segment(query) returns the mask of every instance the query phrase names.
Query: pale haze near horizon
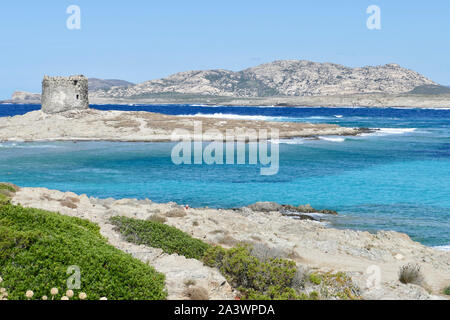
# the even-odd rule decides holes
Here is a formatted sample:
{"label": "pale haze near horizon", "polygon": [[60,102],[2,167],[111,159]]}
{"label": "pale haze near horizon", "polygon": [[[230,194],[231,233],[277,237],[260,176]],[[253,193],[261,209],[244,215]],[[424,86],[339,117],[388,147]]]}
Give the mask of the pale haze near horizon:
{"label": "pale haze near horizon", "polygon": [[[56,75],[83,74],[89,77],[121,79],[137,83],[166,76],[180,71],[214,69],[240,70],[263,63],[285,59],[294,59],[336,63],[353,67],[394,63],[416,71],[443,85],[450,85],[449,37],[450,25],[450,2],[445,0],[427,1],[324,1],[228,1],[220,3],[213,1],[167,1],[163,2],[132,0],[125,2],[75,0],[67,1],[31,1],[18,0],[3,3],[0,12],[0,28],[2,36],[0,55],[2,77],[0,81],[0,99],[8,99],[15,90],[40,92],[43,74]],[[381,9],[381,30],[368,30],[366,26],[367,15],[366,10],[369,5],[378,5]],[[70,30],[66,28],[67,9],[71,4],[81,7],[81,30]]]}

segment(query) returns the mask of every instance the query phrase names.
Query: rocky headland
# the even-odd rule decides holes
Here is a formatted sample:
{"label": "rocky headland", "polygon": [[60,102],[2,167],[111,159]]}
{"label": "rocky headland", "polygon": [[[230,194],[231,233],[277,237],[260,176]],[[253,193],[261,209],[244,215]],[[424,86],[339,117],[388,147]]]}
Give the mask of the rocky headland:
{"label": "rocky headland", "polygon": [[[159,204],[150,200],[124,199],[102,199],[41,188],[20,188],[12,197],[13,204],[57,212],[66,215],[86,219],[99,224],[101,232],[113,246],[147,263],[166,275],[166,285],[170,299],[186,299],[185,282],[195,280],[196,284],[207,290],[210,299],[233,299],[236,294],[235,289],[231,287],[217,269],[207,267],[199,261],[174,254],[170,255],[159,249],[127,242],[111,223],[110,217],[121,216],[144,220],[156,219],[166,224],[177,228],[196,238],[213,245],[219,245],[227,248],[243,242],[252,244],[265,254],[290,259],[306,272],[343,272],[350,277],[360,297],[364,299],[446,299],[441,290],[450,283],[450,252],[436,250],[412,241],[407,235],[390,231],[381,231],[375,234],[359,231],[334,229],[316,221],[299,219],[283,216],[286,211],[301,213],[316,211],[309,206],[288,207],[274,203],[258,203],[248,207],[231,209],[191,208],[187,209],[175,203]],[[422,285],[402,284],[399,280],[399,269],[409,263],[419,264],[425,278]],[[374,270],[379,270],[379,283],[370,281]],[[334,211],[323,211],[326,220],[326,214],[336,215]]]}
{"label": "rocky headland", "polygon": [[[280,138],[313,137],[327,135],[356,135],[370,130],[362,128],[349,128],[328,124],[318,124],[287,122],[274,122],[208,118],[198,118],[187,116],[174,116],[145,112],[105,111],[89,109],[85,110],[75,110],[52,114],[48,114],[40,110],[31,112],[20,116],[0,118],[0,141],[79,141],[96,140],[119,141],[154,142],[171,141],[171,137],[174,130],[185,130],[187,138],[195,139],[194,134],[194,124],[200,122],[203,130],[202,141],[209,141],[224,137],[227,129],[234,130],[239,127],[248,130],[253,129],[257,131],[263,129],[268,130],[269,138],[271,129],[278,129]],[[216,132],[211,131],[213,128]]]}

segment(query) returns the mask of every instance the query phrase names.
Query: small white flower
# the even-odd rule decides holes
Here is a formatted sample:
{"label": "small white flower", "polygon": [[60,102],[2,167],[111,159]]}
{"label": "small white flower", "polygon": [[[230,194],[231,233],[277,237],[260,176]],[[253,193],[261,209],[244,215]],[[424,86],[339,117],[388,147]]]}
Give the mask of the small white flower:
{"label": "small white flower", "polygon": [[43,296],[42,299],[43,300],[48,300],[48,297],[47,296]]}
{"label": "small white flower", "polygon": [[4,282],[3,281],[3,279],[4,278],[0,277],[0,283]]}
{"label": "small white flower", "polygon": [[79,295],[80,300],[85,300],[87,297],[86,293],[82,292],[79,294]]}
{"label": "small white flower", "polygon": [[4,288],[0,288],[0,294],[2,294],[6,292],[6,289]]}
{"label": "small white flower", "polygon": [[72,298],[74,296],[74,292],[72,290],[68,290],[66,291],[66,295],[68,298]]}
{"label": "small white flower", "polygon": [[100,298],[101,301],[104,301],[109,300],[105,297]]}
{"label": "small white flower", "polygon": [[51,295],[53,296],[57,295],[59,291],[58,290],[57,288],[52,288],[51,291]]}
{"label": "small white flower", "polygon": [[34,292],[30,290],[28,290],[25,295],[26,295],[27,298],[30,299],[34,296]]}
{"label": "small white flower", "polygon": [[66,301],[70,299],[66,296],[64,296],[60,299]]}

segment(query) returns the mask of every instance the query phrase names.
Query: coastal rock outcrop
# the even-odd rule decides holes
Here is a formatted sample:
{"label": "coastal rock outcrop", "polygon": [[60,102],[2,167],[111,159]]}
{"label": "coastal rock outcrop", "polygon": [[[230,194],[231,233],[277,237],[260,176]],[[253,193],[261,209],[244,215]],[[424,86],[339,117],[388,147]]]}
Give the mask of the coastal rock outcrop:
{"label": "coastal rock outcrop", "polygon": [[147,112],[103,111],[92,109],[85,110],[74,110],[49,114],[40,110],[31,112],[24,115],[0,118],[0,141],[30,141],[99,140],[122,141],[146,141],[151,142],[172,141],[172,135],[175,130],[183,132],[187,138],[193,139],[195,125],[200,123],[204,132],[202,137],[203,141],[211,141],[217,139],[223,140],[227,131],[245,127],[244,134],[249,130],[258,131],[264,129],[269,133],[268,138],[272,129],[279,130],[279,138],[314,137],[328,135],[339,135],[348,136],[357,135],[362,132],[360,128],[351,128],[328,124],[318,124],[294,122],[278,122],[209,118],[199,118],[188,116],[173,116]]}
{"label": "coastal rock outcrop", "polygon": [[278,212],[285,216],[291,217],[302,220],[309,220],[318,221],[322,220],[317,215],[338,215],[337,211],[326,209],[322,210],[314,209],[310,204],[304,205],[295,206],[289,205],[282,205],[275,202],[258,202],[241,209],[239,210],[242,212],[246,211],[243,209],[249,209],[256,212],[262,212],[266,213],[273,212]]}
{"label": "coastal rock outcrop", "polygon": [[282,209],[282,206],[279,204],[275,202],[258,202],[248,206],[251,210],[256,211],[263,212],[267,212],[278,211]]}
{"label": "coastal rock outcrop", "polygon": [[[208,243],[229,247],[241,242],[256,244],[262,248],[267,248],[296,262],[298,266],[303,266],[316,272],[345,272],[360,289],[361,297],[365,299],[445,299],[441,292],[450,282],[450,252],[436,250],[413,241],[405,234],[389,231],[383,231],[372,233],[361,231],[333,229],[315,221],[301,220],[285,217],[279,212],[264,212],[247,209],[244,216],[240,211],[204,208],[200,209],[189,208],[184,216],[167,217],[164,222]],[[174,204],[159,204],[148,200],[126,199],[121,200],[88,198],[87,196],[39,188],[21,188],[12,199],[13,203],[28,207],[39,208],[89,220],[99,224],[103,235],[109,239],[110,243],[120,249],[148,262],[166,275],[170,300],[187,298],[184,292],[183,281],[195,277],[197,284],[207,290],[211,299],[234,299],[235,293],[217,270],[203,266],[199,262],[174,255],[163,254],[157,249],[136,245],[126,242],[108,221],[110,217],[119,215],[137,219],[145,220],[157,214],[164,215],[174,209]],[[401,283],[398,276],[400,267],[409,263],[419,263],[424,274],[427,287],[431,294],[421,287],[414,285]],[[369,280],[372,274],[368,271],[375,268],[380,271],[380,285],[373,287]],[[70,198],[77,199],[75,208],[67,207],[64,200]],[[272,205],[264,205],[260,208],[272,208]]]}

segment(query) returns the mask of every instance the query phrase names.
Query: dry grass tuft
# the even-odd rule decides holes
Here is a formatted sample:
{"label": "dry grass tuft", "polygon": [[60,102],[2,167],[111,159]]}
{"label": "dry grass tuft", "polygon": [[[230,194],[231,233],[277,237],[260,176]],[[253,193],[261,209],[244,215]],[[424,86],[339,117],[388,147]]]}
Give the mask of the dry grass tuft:
{"label": "dry grass tuft", "polygon": [[251,255],[255,257],[261,261],[267,261],[270,259],[283,259],[287,257],[288,255],[284,250],[276,247],[268,247],[267,245],[260,243],[255,243],[252,247],[251,252],[250,250]]}
{"label": "dry grass tuft", "polygon": [[188,279],[184,281],[184,284],[186,287],[190,287],[196,285],[196,281],[192,279]]}
{"label": "dry grass tuft", "polygon": [[217,238],[217,241],[219,244],[231,247],[236,245],[240,242],[229,235],[222,235]]}
{"label": "dry grass tuft", "polygon": [[208,292],[205,288],[199,287],[191,287],[193,286],[189,287],[184,291],[184,294],[191,300],[209,300],[209,296]]}
{"label": "dry grass tuft", "polygon": [[399,281],[404,284],[414,284],[422,286],[424,283],[424,277],[421,271],[421,267],[417,264],[409,264],[402,266],[399,271]]}
{"label": "dry grass tuft", "polygon": [[160,223],[165,223],[167,221],[166,217],[156,214],[153,215],[147,218],[148,222],[149,221]]}
{"label": "dry grass tuft", "polygon": [[217,229],[215,230],[214,230],[208,233],[215,235],[218,234],[223,234],[228,233],[223,230]]}
{"label": "dry grass tuft", "polygon": [[174,209],[170,211],[166,213],[165,212],[166,217],[176,218],[177,217],[185,217],[187,214],[184,209]]}
{"label": "dry grass tuft", "polygon": [[78,208],[79,199],[78,198],[70,197],[66,197],[66,198],[59,200],[59,201],[61,205],[69,208],[74,209]]}

